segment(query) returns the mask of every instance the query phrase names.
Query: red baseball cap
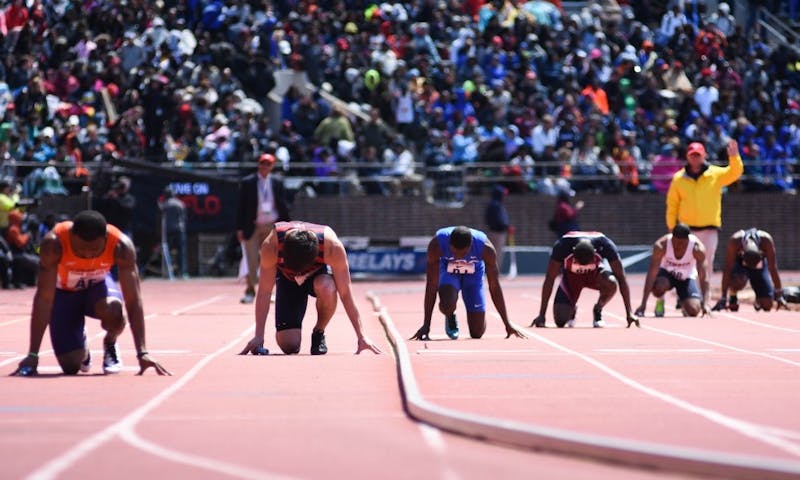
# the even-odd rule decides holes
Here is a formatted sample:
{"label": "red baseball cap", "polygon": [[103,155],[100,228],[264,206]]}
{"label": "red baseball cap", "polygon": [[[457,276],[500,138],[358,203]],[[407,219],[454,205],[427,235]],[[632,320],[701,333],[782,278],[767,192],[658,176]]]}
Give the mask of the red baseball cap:
{"label": "red baseball cap", "polygon": [[271,154],[265,153],[260,156],[258,162],[261,163],[267,163],[274,164],[276,161],[275,157]]}
{"label": "red baseball cap", "polygon": [[704,156],[706,155],[706,151],[703,144],[699,142],[693,142],[689,144],[687,151],[687,156],[693,154],[700,154]]}

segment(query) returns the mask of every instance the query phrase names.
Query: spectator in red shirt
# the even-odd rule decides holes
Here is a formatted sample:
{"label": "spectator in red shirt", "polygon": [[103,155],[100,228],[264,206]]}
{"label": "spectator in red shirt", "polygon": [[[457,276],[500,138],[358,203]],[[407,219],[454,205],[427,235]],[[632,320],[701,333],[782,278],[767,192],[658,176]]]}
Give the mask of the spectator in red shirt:
{"label": "spectator in red shirt", "polygon": [[5,13],[6,28],[10,31],[18,28],[20,29],[27,23],[29,15],[27,7],[24,4],[24,0],[14,0],[13,4],[9,6]]}

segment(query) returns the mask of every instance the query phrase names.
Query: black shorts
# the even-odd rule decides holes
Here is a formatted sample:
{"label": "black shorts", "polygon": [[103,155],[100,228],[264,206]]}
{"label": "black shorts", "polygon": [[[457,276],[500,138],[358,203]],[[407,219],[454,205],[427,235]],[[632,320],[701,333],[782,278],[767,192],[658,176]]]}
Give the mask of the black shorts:
{"label": "black shorts", "polygon": [[733,275],[745,275],[748,279],[752,288],[756,295],[756,298],[773,298],[774,294],[774,286],[770,277],[766,260],[762,260],[762,267],[754,269],[748,268],[743,265],[739,262],[735,262],[732,272]]}
{"label": "black shorts", "polygon": [[694,298],[701,299],[702,297],[698,282],[696,278],[683,279],[683,280],[678,279],[665,269],[661,268],[656,277],[663,277],[669,280],[671,288],[674,288],[680,300],[682,301],[688,298]]}
{"label": "black shorts", "polygon": [[279,271],[276,277],[275,323],[277,331],[300,328],[307,308],[308,296],[315,296],[313,285],[315,279],[318,275],[330,273],[329,267],[325,266],[308,276],[304,282],[299,285],[294,281],[288,279]]}

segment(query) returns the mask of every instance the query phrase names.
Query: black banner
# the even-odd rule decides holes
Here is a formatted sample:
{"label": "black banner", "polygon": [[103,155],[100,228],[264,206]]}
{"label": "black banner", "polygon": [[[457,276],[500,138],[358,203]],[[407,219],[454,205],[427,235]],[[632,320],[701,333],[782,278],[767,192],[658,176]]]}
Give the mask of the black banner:
{"label": "black banner", "polygon": [[134,221],[134,232],[158,230],[160,223],[160,211],[157,203],[163,198],[163,190],[169,186],[187,207],[187,233],[226,233],[235,231],[235,222],[238,205],[238,183],[195,178],[190,180],[136,173],[131,175],[131,192],[136,199],[137,205]]}

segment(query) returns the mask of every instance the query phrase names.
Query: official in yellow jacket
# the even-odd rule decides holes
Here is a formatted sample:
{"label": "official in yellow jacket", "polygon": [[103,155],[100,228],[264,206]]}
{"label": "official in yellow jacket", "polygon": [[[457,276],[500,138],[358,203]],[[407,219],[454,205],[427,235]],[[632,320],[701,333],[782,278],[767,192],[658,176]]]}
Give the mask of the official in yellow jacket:
{"label": "official in yellow jacket", "polygon": [[722,189],[738,180],[743,172],[743,164],[736,141],[732,139],[728,142],[727,149],[729,163],[726,168],[706,163],[706,150],[701,142],[692,142],[687,149],[687,162],[685,167],[674,174],[667,194],[666,217],[667,228],[671,231],[678,222],[684,223],[690,226],[691,230],[702,242],[706,249],[706,267],[709,274],[713,271],[714,258],[718,243],[718,235],[722,220],[721,209]]}

